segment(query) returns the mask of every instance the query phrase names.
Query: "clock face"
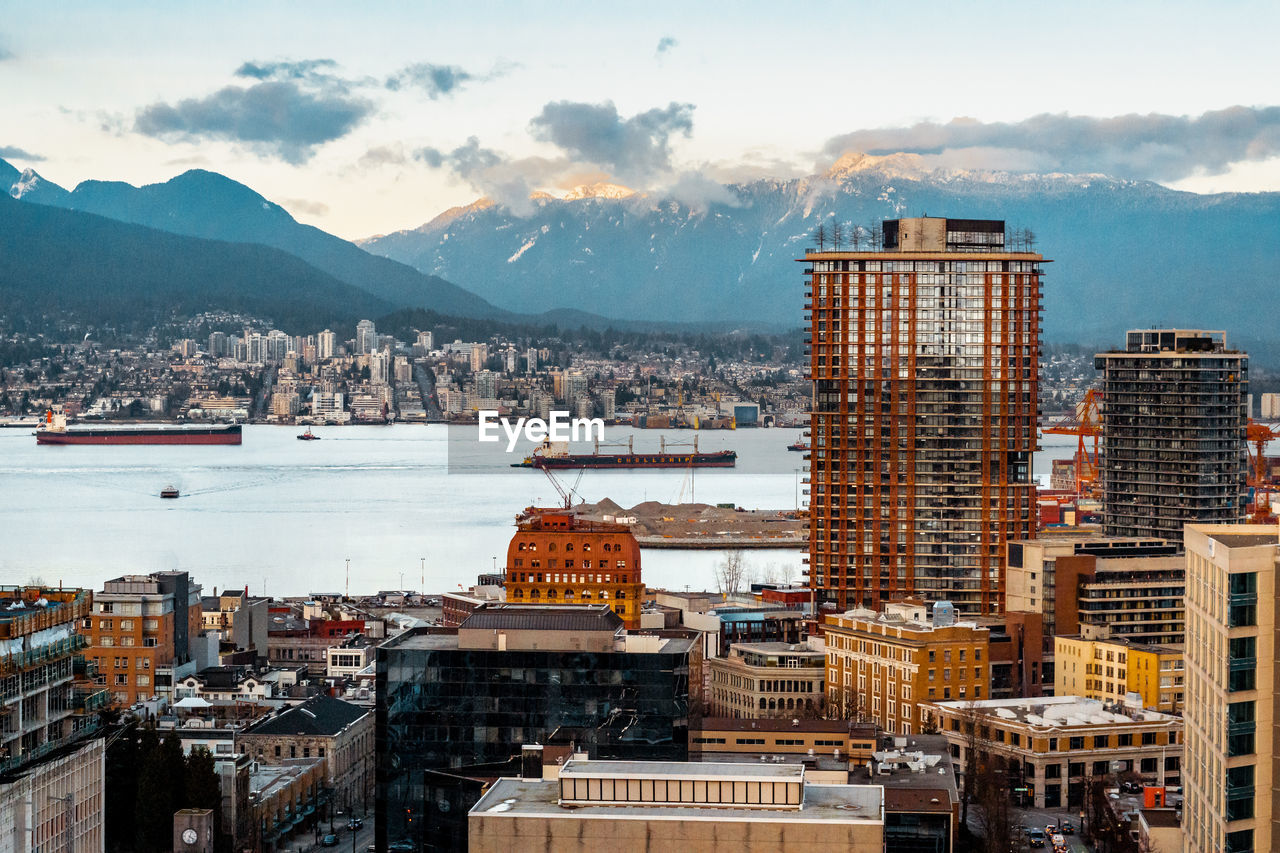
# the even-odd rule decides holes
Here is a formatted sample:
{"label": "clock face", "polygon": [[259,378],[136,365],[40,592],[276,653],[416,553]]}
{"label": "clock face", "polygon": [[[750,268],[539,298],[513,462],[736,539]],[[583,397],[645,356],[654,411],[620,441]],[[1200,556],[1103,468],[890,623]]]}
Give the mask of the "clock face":
{"label": "clock face", "polygon": [[182,840],[189,845],[194,845],[198,839],[198,834],[196,830],[190,828],[183,831],[182,836]]}

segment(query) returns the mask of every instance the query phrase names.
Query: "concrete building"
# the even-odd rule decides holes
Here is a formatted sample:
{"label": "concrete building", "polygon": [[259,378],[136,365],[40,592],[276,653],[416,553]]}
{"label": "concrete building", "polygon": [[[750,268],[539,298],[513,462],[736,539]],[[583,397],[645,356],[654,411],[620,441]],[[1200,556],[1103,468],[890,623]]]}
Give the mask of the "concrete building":
{"label": "concrete building", "polygon": [[755,758],[762,754],[783,754],[827,756],[854,764],[866,763],[877,748],[877,731],[874,724],[853,723],[847,720],[834,720],[807,718],[765,718],[703,717],[697,728],[690,732],[690,758],[716,761],[728,754],[741,754]]}
{"label": "concrete building", "polygon": [[469,813],[469,850],[473,853],[505,853],[536,848],[595,853],[600,850],[661,851],[692,849],[709,852],[746,853],[784,850],[811,853],[838,849],[852,853],[881,853],[885,848],[884,789],[877,785],[815,785],[806,783],[804,768],[797,764],[726,764],[569,760],[552,779],[499,779]]}
{"label": "concrete building", "polygon": [[128,575],[106,582],[102,591],[94,596],[93,611],[84,630],[92,648],[86,653],[95,661],[99,682],[110,690],[116,705],[129,705],[156,696],[171,696],[175,680],[196,671],[198,667],[193,650],[193,640],[202,632],[201,586],[192,582],[187,572],[155,572],[149,575]]}
{"label": "concrete building", "polygon": [[1162,539],[1123,538],[1057,539],[1010,541],[1007,552],[1007,605],[1009,613],[1039,613],[1043,627],[1043,686],[1052,691],[1055,677],[1054,635],[1079,635],[1089,638],[1111,638],[1147,644],[1181,646],[1184,638],[1184,614],[1185,564],[1177,546]]}
{"label": "concrete building", "polygon": [[236,739],[237,750],[262,765],[281,765],[292,759],[322,758],[326,761],[326,786],[332,793],[332,800],[337,807],[349,813],[353,806],[363,813],[367,809],[374,782],[374,716],[370,709],[320,694],[301,704],[282,711],[244,730]]}
{"label": "concrete building", "polygon": [[907,735],[921,732],[928,722],[929,703],[954,699],[971,701],[989,699],[989,630],[972,622],[954,622],[954,611],[938,603],[931,619],[921,603],[889,603],[882,614],[861,608],[827,618],[824,626],[827,651],[827,706],[841,718],[873,721],[889,733]]}
{"label": "concrete building", "polygon": [[1004,221],[927,218],[885,220],[882,251],[806,250],[806,311],[812,312],[807,339],[815,397],[811,421],[809,581],[819,600],[833,602],[840,610],[914,596],[928,601],[949,600],[964,614],[993,614],[1004,610],[1003,559],[1006,541],[1033,537],[1035,530],[1032,455],[1036,440],[1041,254],[1006,248]]}
{"label": "concrete building", "polygon": [[1160,329],[1128,331],[1125,350],[1098,353],[1094,365],[1103,372],[1101,472],[1105,535],[1163,538],[1180,545],[1184,523],[1242,523],[1246,508],[1248,355],[1227,348],[1224,331]]}
{"label": "concrete building", "polygon": [[731,645],[728,657],[707,659],[706,666],[711,676],[707,703],[711,715],[747,719],[782,717],[811,717],[821,714],[825,707],[824,679],[826,654],[805,644],[760,643]]}
{"label": "concrete building", "polygon": [[524,744],[546,743],[555,736],[601,758],[676,760],[687,759],[691,683],[700,683],[700,645],[691,638],[625,634],[620,618],[606,607],[505,605],[477,609],[455,632],[415,627],[377,647],[377,761],[376,829],[379,850],[401,838],[420,845],[431,831],[425,773],[434,769],[506,761]]}
{"label": "concrete building", "polygon": [[99,725],[98,711],[108,703],[108,692],[87,682],[92,670],[79,655],[87,644],[76,628],[90,613],[91,594],[88,590],[34,587],[0,587],[0,749],[0,850],[4,853],[39,853],[50,850],[95,853],[104,849],[103,820],[104,746],[94,735]]}
{"label": "concrete building", "polygon": [[329,329],[325,329],[316,335],[316,355],[318,359],[325,360],[331,359],[335,357],[337,353],[337,342],[336,333]]}
{"label": "concrete building", "polygon": [[362,320],[357,323],[355,342],[355,354],[362,355],[372,352],[377,349],[377,335],[375,322],[368,320]]}
{"label": "concrete building", "polygon": [[1163,786],[1180,784],[1183,720],[1170,715],[1072,696],[1028,698],[971,702],[941,702],[932,706],[941,733],[946,736],[961,773],[967,762],[970,745],[998,757],[1009,790],[1026,789],[1026,793],[1017,797],[1021,804],[1039,809],[1078,809],[1083,805],[1089,781],[1122,775]]}
{"label": "concrete building", "polygon": [[1184,529],[1187,569],[1187,699],[1185,713],[1187,766],[1183,820],[1187,851],[1191,853],[1238,853],[1273,850],[1280,841],[1274,822],[1277,816],[1275,763],[1280,754],[1276,730],[1277,592],[1275,583],[1280,546],[1275,525],[1189,525]]}
{"label": "concrete building", "polygon": [[1260,395],[1260,419],[1268,421],[1273,421],[1280,420],[1280,394],[1276,393],[1264,393]]}
{"label": "concrete building", "polygon": [[1131,643],[1121,640],[1096,640],[1075,636],[1057,636],[1055,640],[1055,668],[1054,695],[1075,695],[1110,702],[1123,702],[1128,694],[1135,694],[1141,699],[1142,707],[1172,714],[1181,713],[1185,700],[1183,651],[1179,648]]}
{"label": "concrete building", "polygon": [[266,658],[268,649],[269,599],[249,596],[247,590],[227,590],[222,593],[201,597],[202,627],[204,631],[215,631],[218,635],[222,652],[253,651],[260,657]]}
{"label": "concrete building", "polygon": [[639,546],[628,525],[583,520],[563,509],[529,508],[517,522],[517,531],[509,543],[505,569],[507,599],[513,603],[607,605],[619,616],[628,629],[639,628],[644,589]]}

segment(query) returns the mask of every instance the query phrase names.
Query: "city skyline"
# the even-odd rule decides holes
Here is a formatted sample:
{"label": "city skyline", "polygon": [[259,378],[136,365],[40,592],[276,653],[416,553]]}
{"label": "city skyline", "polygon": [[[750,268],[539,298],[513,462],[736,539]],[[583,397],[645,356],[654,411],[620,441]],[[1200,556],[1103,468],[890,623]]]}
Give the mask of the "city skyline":
{"label": "city skyline", "polygon": [[[1103,172],[1199,192],[1280,190],[1279,108],[1269,106],[1276,58],[1230,48],[1241,18],[1265,31],[1280,13],[1264,4],[1238,3],[1222,16],[1175,14],[1149,3],[1112,10],[1097,3],[1064,20],[1045,8],[982,15],[932,4],[924,11],[936,25],[911,31],[908,47],[882,17],[877,30],[860,11],[816,5],[803,16],[761,4],[740,5],[740,14],[663,6],[643,11],[572,6],[551,12],[517,4],[494,4],[480,9],[364,10],[357,20],[337,5],[209,10],[192,6],[43,7],[21,3],[0,31],[0,78],[8,83],[10,130],[0,142],[0,156],[69,188],[86,179],[159,183],[188,168],[210,168],[255,187],[300,219],[351,239],[417,226],[449,208],[488,195],[517,206],[533,189],[560,193],[601,180],[683,199],[715,197],[724,183],[762,177],[788,178],[820,171],[848,150],[916,153],[929,166],[1051,172]],[[829,49],[815,65],[812,21],[821,20]],[[971,87],[938,86],[959,67],[979,83]],[[829,110],[836,96],[853,98],[857,109]],[[1002,51],[973,51],[986,42],[1000,42]],[[492,20],[506,16],[513,26],[494,29]],[[1023,31],[1054,35],[1018,39]]]}

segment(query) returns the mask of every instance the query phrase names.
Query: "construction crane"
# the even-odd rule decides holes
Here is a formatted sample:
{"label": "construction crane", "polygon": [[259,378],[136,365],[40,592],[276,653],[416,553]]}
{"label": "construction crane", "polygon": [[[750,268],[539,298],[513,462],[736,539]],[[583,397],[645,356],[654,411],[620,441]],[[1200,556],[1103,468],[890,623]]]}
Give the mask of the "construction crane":
{"label": "construction crane", "polygon": [[572,487],[566,490],[548,467],[542,467],[541,469],[548,479],[560,498],[564,509],[570,509],[572,506],[572,497],[576,492],[579,484],[585,471],[585,468],[580,469]]}
{"label": "construction crane", "polygon": [[[1246,479],[1247,484],[1254,488],[1253,510],[1249,518],[1250,523],[1263,524],[1275,522],[1275,517],[1272,513],[1269,499],[1270,491],[1267,473],[1266,445],[1271,441],[1280,438],[1280,434],[1265,423],[1249,420],[1246,430],[1246,436],[1249,447],[1250,463],[1250,474]],[[1264,502],[1264,494],[1268,498]]]}
{"label": "construction crane", "polygon": [[[1103,396],[1100,390],[1089,388],[1075,409],[1075,414],[1043,429],[1043,434],[1072,435],[1079,437],[1075,460],[1075,491],[1078,496],[1097,498],[1100,485],[1098,481],[1099,457],[1099,442],[1102,432],[1102,422],[1100,402]],[[1091,439],[1091,451],[1085,442]]]}

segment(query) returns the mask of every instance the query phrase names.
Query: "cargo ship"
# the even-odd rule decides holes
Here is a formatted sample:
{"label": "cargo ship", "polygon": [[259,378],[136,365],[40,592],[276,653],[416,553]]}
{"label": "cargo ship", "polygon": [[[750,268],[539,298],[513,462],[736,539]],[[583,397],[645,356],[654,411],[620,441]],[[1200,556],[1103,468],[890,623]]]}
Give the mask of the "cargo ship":
{"label": "cargo ship", "polygon": [[665,437],[662,437],[659,453],[635,453],[630,437],[626,445],[626,452],[612,453],[600,453],[600,442],[595,443],[594,452],[589,454],[569,454],[567,443],[545,441],[534,450],[533,454],[519,463],[513,463],[511,467],[549,469],[598,468],[632,469],[637,468],[680,468],[735,467],[737,455],[733,450],[699,452],[696,437],[689,452],[667,452]]}
{"label": "cargo ship", "polygon": [[240,445],[242,441],[242,426],[238,424],[116,426],[67,426],[65,414],[51,411],[46,414],[46,423],[35,432],[38,445]]}

